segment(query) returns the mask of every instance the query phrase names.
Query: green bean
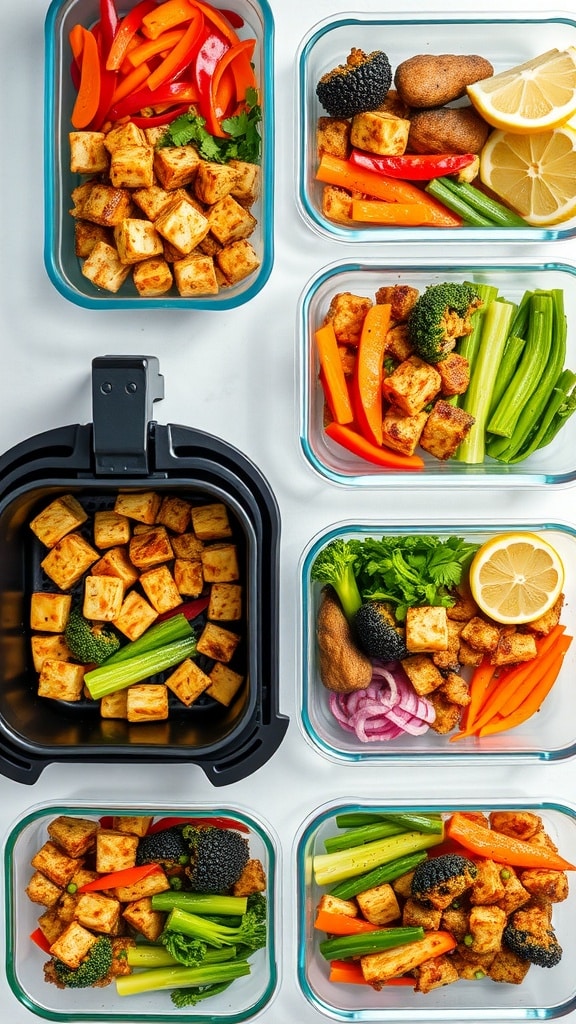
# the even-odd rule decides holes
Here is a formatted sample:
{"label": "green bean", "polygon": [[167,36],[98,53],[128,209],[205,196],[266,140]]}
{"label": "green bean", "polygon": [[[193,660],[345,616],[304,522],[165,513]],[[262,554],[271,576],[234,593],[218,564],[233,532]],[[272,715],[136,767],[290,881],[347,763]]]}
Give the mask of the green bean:
{"label": "green bean", "polygon": [[412,942],[421,941],[424,937],[424,929],[419,926],[406,926],[404,927],[389,928],[351,935],[339,936],[324,941],[319,944],[320,953],[328,960],[340,959],[382,951]]}
{"label": "green bean", "polygon": [[427,859],[428,854],[425,850],[400,857],[393,861],[382,865],[364,874],[342,881],[332,889],[330,894],[341,899],[350,899],[362,892],[382,884],[390,882],[413,870],[418,864]]}

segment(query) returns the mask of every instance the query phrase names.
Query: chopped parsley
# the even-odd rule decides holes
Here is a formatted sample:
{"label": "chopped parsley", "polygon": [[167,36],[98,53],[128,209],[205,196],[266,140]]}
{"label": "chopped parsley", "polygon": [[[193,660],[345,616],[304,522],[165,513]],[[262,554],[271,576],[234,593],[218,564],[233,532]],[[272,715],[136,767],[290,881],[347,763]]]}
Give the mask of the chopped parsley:
{"label": "chopped parsley", "polygon": [[249,89],[246,95],[246,108],[242,113],[222,120],[222,127],[229,137],[223,138],[214,136],[207,131],[205,119],[193,112],[188,112],[175,119],[168,127],[158,143],[158,148],[169,146],[182,146],[192,144],[196,147],[201,158],[218,163],[226,163],[233,159],[259,164],[261,160],[262,142],[259,127],[262,120],[262,111],[257,102],[257,90]]}

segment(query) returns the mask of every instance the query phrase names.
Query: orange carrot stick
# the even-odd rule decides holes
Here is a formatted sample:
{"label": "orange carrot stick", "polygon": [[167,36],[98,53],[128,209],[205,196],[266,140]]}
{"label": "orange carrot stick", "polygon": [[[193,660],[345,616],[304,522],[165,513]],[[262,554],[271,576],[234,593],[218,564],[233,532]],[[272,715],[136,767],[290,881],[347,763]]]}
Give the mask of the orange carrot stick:
{"label": "orange carrot stick", "polygon": [[127,60],[133,68],[149,60],[156,55],[168,52],[178,43],[184,34],[185,28],[176,28],[162,34],[159,38],[143,40],[133,47],[128,49],[127,56]]}
{"label": "orange carrot stick", "polygon": [[386,344],[386,338],[390,323],[391,307],[389,303],[375,304],[369,308],[363,322],[358,347],[353,380],[354,410],[358,424],[362,432],[371,443],[381,446],[383,441],[383,401],[382,388],[384,355]]}
{"label": "orange carrot stick", "polygon": [[351,218],[355,221],[375,224],[399,226],[428,226],[455,227],[453,215],[440,209],[435,209],[421,202],[393,202],[378,200],[359,200],[353,199],[351,209]]}
{"label": "orange carrot stick", "polygon": [[362,918],[348,916],[340,913],[324,910],[318,910],[314,924],[316,929],[331,935],[351,935],[369,932],[379,930],[379,927],[369,922]]}
{"label": "orange carrot stick", "polygon": [[189,21],[194,15],[194,9],[188,0],[165,0],[151,11],[145,14],[142,19],[142,33],[153,41],[162,34],[185,22]]}
{"label": "orange carrot stick", "polygon": [[150,69],[148,64],[145,62],[130,70],[123,78],[120,78],[113,95],[111,106],[115,106],[119,101],[130,95],[142,86],[147,80],[150,74]]}
{"label": "orange carrot stick", "polygon": [[474,722],[496,672],[496,667],[490,663],[488,658],[484,657],[481,663],[474,670],[471,677],[469,686],[470,704],[465,708],[460,731],[450,739],[455,739],[472,733]]}
{"label": "orange carrot stick", "polygon": [[353,412],[334,327],[330,322],[317,329],[314,336],[322,373],[322,381],[326,399],[335,420],[340,423],[350,423],[353,419]]}
{"label": "orange carrot stick", "polygon": [[[329,980],[336,983],[355,984],[368,984],[364,977],[360,964],[354,961],[336,960],[330,962],[330,967]],[[387,986],[397,986],[414,987],[415,983],[415,979],[407,976],[395,977],[383,983]]]}
{"label": "orange carrot stick", "polygon": [[572,643],[572,637],[564,634],[558,638],[557,643],[544,654],[536,659],[533,672],[514,690],[500,708],[500,714],[506,716],[517,710],[531,694],[535,687],[539,685],[542,678],[554,665],[557,660],[561,661]]}
{"label": "orange carrot stick", "polygon": [[479,736],[484,736],[512,729],[522,724],[538,712],[557,679],[564,660],[564,653],[561,653],[546,669],[533,687],[531,692],[519,703],[517,707],[507,714],[502,714],[488,723],[480,729]]}
{"label": "orange carrot stick", "polygon": [[556,852],[498,832],[458,812],[453,812],[446,824],[446,834],[476,855],[515,867],[536,868],[545,868],[555,870],[576,870],[575,866],[567,861]]}
{"label": "orange carrot stick", "polygon": [[90,30],[82,28],[82,45],[80,61],[80,81],[71,117],[72,126],[79,130],[87,128],[95,116],[99,106],[101,85],[100,57],[96,38]]}
{"label": "orange carrot stick", "polygon": [[390,469],[396,469],[410,471],[422,470],[424,466],[424,460],[418,455],[404,455],[383,446],[379,447],[369,441],[361,434],[347,425],[338,423],[334,421],[326,425],[324,429],[326,435],[335,442],[365,461]]}

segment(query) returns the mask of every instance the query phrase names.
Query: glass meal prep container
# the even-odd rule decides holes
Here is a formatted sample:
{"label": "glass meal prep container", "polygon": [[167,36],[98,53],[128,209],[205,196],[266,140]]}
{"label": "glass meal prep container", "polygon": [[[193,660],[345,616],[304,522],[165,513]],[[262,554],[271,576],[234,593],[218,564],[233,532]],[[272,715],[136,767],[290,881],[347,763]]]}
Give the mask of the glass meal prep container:
{"label": "glass meal prep container", "polygon": [[331,983],[328,978],[328,964],[317,948],[324,935],[313,928],[318,900],[330,887],[316,885],[312,868],[314,856],[325,852],[324,840],[339,833],[335,820],[337,815],[349,812],[438,813],[444,818],[456,811],[527,811],[540,816],[545,829],[565,859],[573,864],[576,856],[576,816],[573,808],[553,801],[512,800],[507,798],[439,801],[400,800],[393,798],[385,806],[380,801],[351,799],[323,805],[311,813],[299,831],[296,848],[298,919],[298,983],[303,996],[314,1009],[333,1020],[368,1022],[388,1020],[401,1022],[448,1021],[492,1022],[559,1019],[576,1008],[576,986],[570,949],[573,938],[572,920],[576,898],[576,887],[572,872],[568,871],[569,893],[567,900],[553,905],[553,927],[564,953],[557,966],[548,969],[532,966],[520,984],[507,984],[488,980],[461,980],[425,993],[417,993],[409,986],[385,986],[379,993],[367,985]]}
{"label": "glass meal prep container", "polygon": [[313,333],[321,326],[334,296],[347,292],[374,300],[376,291],[384,286],[411,285],[421,293],[430,285],[446,282],[464,282],[492,284],[497,287],[499,297],[518,303],[526,290],[559,288],[563,291],[567,330],[565,367],[576,371],[576,268],[570,264],[518,259],[510,263],[432,258],[425,262],[410,262],[407,258],[374,258],[332,263],[318,271],[303,289],[298,304],[299,390],[299,431],[301,451],[306,462],[322,478],[349,487],[425,487],[480,486],[503,487],[568,485],[576,479],[576,416],[568,418],[552,443],[536,451],[523,461],[508,464],[486,456],[482,463],[466,464],[452,458],[442,461],[416,447],[416,454],[424,458],[424,469],[416,471],[378,467],[331,441],[324,431],[324,393],[319,378],[319,362]]}
{"label": "glass meal prep container", "polygon": [[563,49],[576,42],[576,22],[564,14],[524,12],[520,18],[493,11],[485,15],[480,12],[394,12],[384,15],[347,11],[328,17],[314,25],[300,42],[297,59],[297,202],[303,220],[317,234],[346,244],[416,241],[453,242],[486,241],[533,242],[572,238],[576,230],[575,219],[544,227],[408,227],[364,226],[358,222],[351,227],[329,220],[322,211],[322,185],[315,178],[318,161],[316,135],[318,117],[327,115],[316,97],[316,84],[325,73],[344,63],[353,46],[367,53],[380,49],[387,54],[393,73],[399,63],[417,54],[476,54],[488,59],[497,74],[554,48]]}
{"label": "glass meal prep container", "polygon": [[314,538],[303,552],[299,571],[301,594],[299,647],[300,669],[300,727],[311,746],[330,761],[351,766],[382,766],[395,763],[436,764],[462,763],[475,765],[498,762],[557,762],[576,755],[576,727],[572,711],[573,687],[576,653],[572,644],[565,656],[560,673],[538,713],[514,729],[480,737],[470,735],[451,743],[450,738],[458,729],[442,734],[431,729],[414,736],[405,732],[396,738],[362,741],[342,727],[329,708],[329,690],[323,685],[319,672],[319,653],[316,635],[316,623],[323,584],[311,579],[311,568],[319,552],[334,539],[378,539],[395,536],[432,535],[444,540],[455,536],[474,544],[480,544],[499,534],[514,532],[539,533],[559,554],[566,568],[563,592],[565,597],[561,618],[569,635],[573,633],[576,581],[571,571],[576,555],[576,530],[569,525],[531,521],[474,522],[470,521],[430,522],[414,519],[409,522],[373,523],[338,523]]}
{"label": "glass meal prep container", "polygon": [[[10,989],[17,1000],[31,1013],[46,1020],[69,1022],[89,1020],[104,1021],[140,1021],[148,1019],[160,1022],[187,1019],[209,1020],[223,1024],[236,1024],[251,1018],[273,1000],[278,980],[277,937],[279,847],[276,836],[267,824],[248,810],[229,805],[122,805],[72,804],[63,802],[57,805],[37,805],[25,811],[13,825],[4,843],[4,876],[6,916],[5,931],[5,968]],[[63,989],[45,982],[42,968],[48,956],[30,940],[30,936],[37,926],[37,920],[43,908],[29,899],[25,891],[33,871],[29,863],[48,838],[47,825],[61,815],[96,821],[104,817],[118,816],[190,819],[200,819],[203,824],[209,825],[224,817],[232,828],[237,827],[248,841],[250,856],[261,861],[267,879],[267,945],[250,956],[251,973],[234,981],[229,989],[184,1010],[173,1005],[168,990],[144,993],[133,996],[118,996],[114,983],[101,988]]]}
{"label": "glass meal prep container", "polygon": [[[47,764],[79,762],[191,763],[199,765],[216,786],[244,778],[267,761],[283,738],[289,721],[278,713],[277,615],[278,555],[280,520],[276,500],[262,474],[242,453],[218,438],[178,425],[161,426],[153,420],[153,404],[165,394],[156,356],[108,356],[92,360],[93,423],[65,426],[25,440],[0,457],[0,665],[0,773],[23,783],[34,783]],[[41,564],[47,550],[30,528],[30,520],[56,498],[70,494],[87,513],[88,543],[94,511],[111,509],[119,491],[134,495],[151,492],[199,505],[225,505],[230,522],[231,538],[236,547],[242,592],[240,641],[230,664],[243,683],[226,705],[202,694],[188,706],[170,695],[167,720],[130,722],[121,717],[101,718],[97,701],[49,699],[38,696],[38,676],[31,653],[30,595],[54,589]],[[165,673],[158,673],[152,681],[163,682]],[[76,597],[78,584],[69,591]]]}
{"label": "glass meal prep container", "polygon": [[[260,129],[262,140],[261,182],[260,195],[250,209],[256,222],[249,240],[260,261],[256,270],[236,283],[219,289],[216,294],[181,296],[174,286],[167,294],[140,296],[129,275],[117,292],[96,288],[81,272],[81,261],[75,254],[74,219],[69,212],[72,206],[71,192],[86,178],[71,172],[69,136],[75,94],[70,71],[71,53],[68,40],[70,31],[77,22],[90,29],[99,19],[99,0],[52,0],[45,19],[44,136],[44,261],[49,278],[60,294],[73,303],[89,309],[145,309],[156,308],[228,310],[247,302],[263,288],[272,270],[273,256],[274,127],[272,115],[274,100],[274,20],[267,0],[231,0],[226,6],[234,20],[242,23],[236,31],[241,39],[256,39],[252,60],[259,88],[259,100],[262,110]],[[118,1],[118,10],[122,16],[136,5],[130,0],[125,3]]]}

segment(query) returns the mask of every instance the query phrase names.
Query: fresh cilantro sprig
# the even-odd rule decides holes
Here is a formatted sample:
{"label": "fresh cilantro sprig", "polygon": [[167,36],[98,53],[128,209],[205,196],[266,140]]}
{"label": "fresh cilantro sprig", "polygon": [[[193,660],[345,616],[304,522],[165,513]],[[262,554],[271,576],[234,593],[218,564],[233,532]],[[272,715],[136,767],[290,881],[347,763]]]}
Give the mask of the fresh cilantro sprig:
{"label": "fresh cilantro sprig", "polygon": [[158,147],[192,145],[196,147],[201,158],[218,163],[228,163],[232,158],[260,165],[262,153],[262,141],[259,127],[262,120],[262,112],[257,100],[257,91],[249,88],[246,94],[246,108],[239,114],[222,120],[222,128],[227,134],[226,138],[214,136],[206,130],[206,120],[193,112],[188,112],[175,119],[167,128],[158,143]]}

